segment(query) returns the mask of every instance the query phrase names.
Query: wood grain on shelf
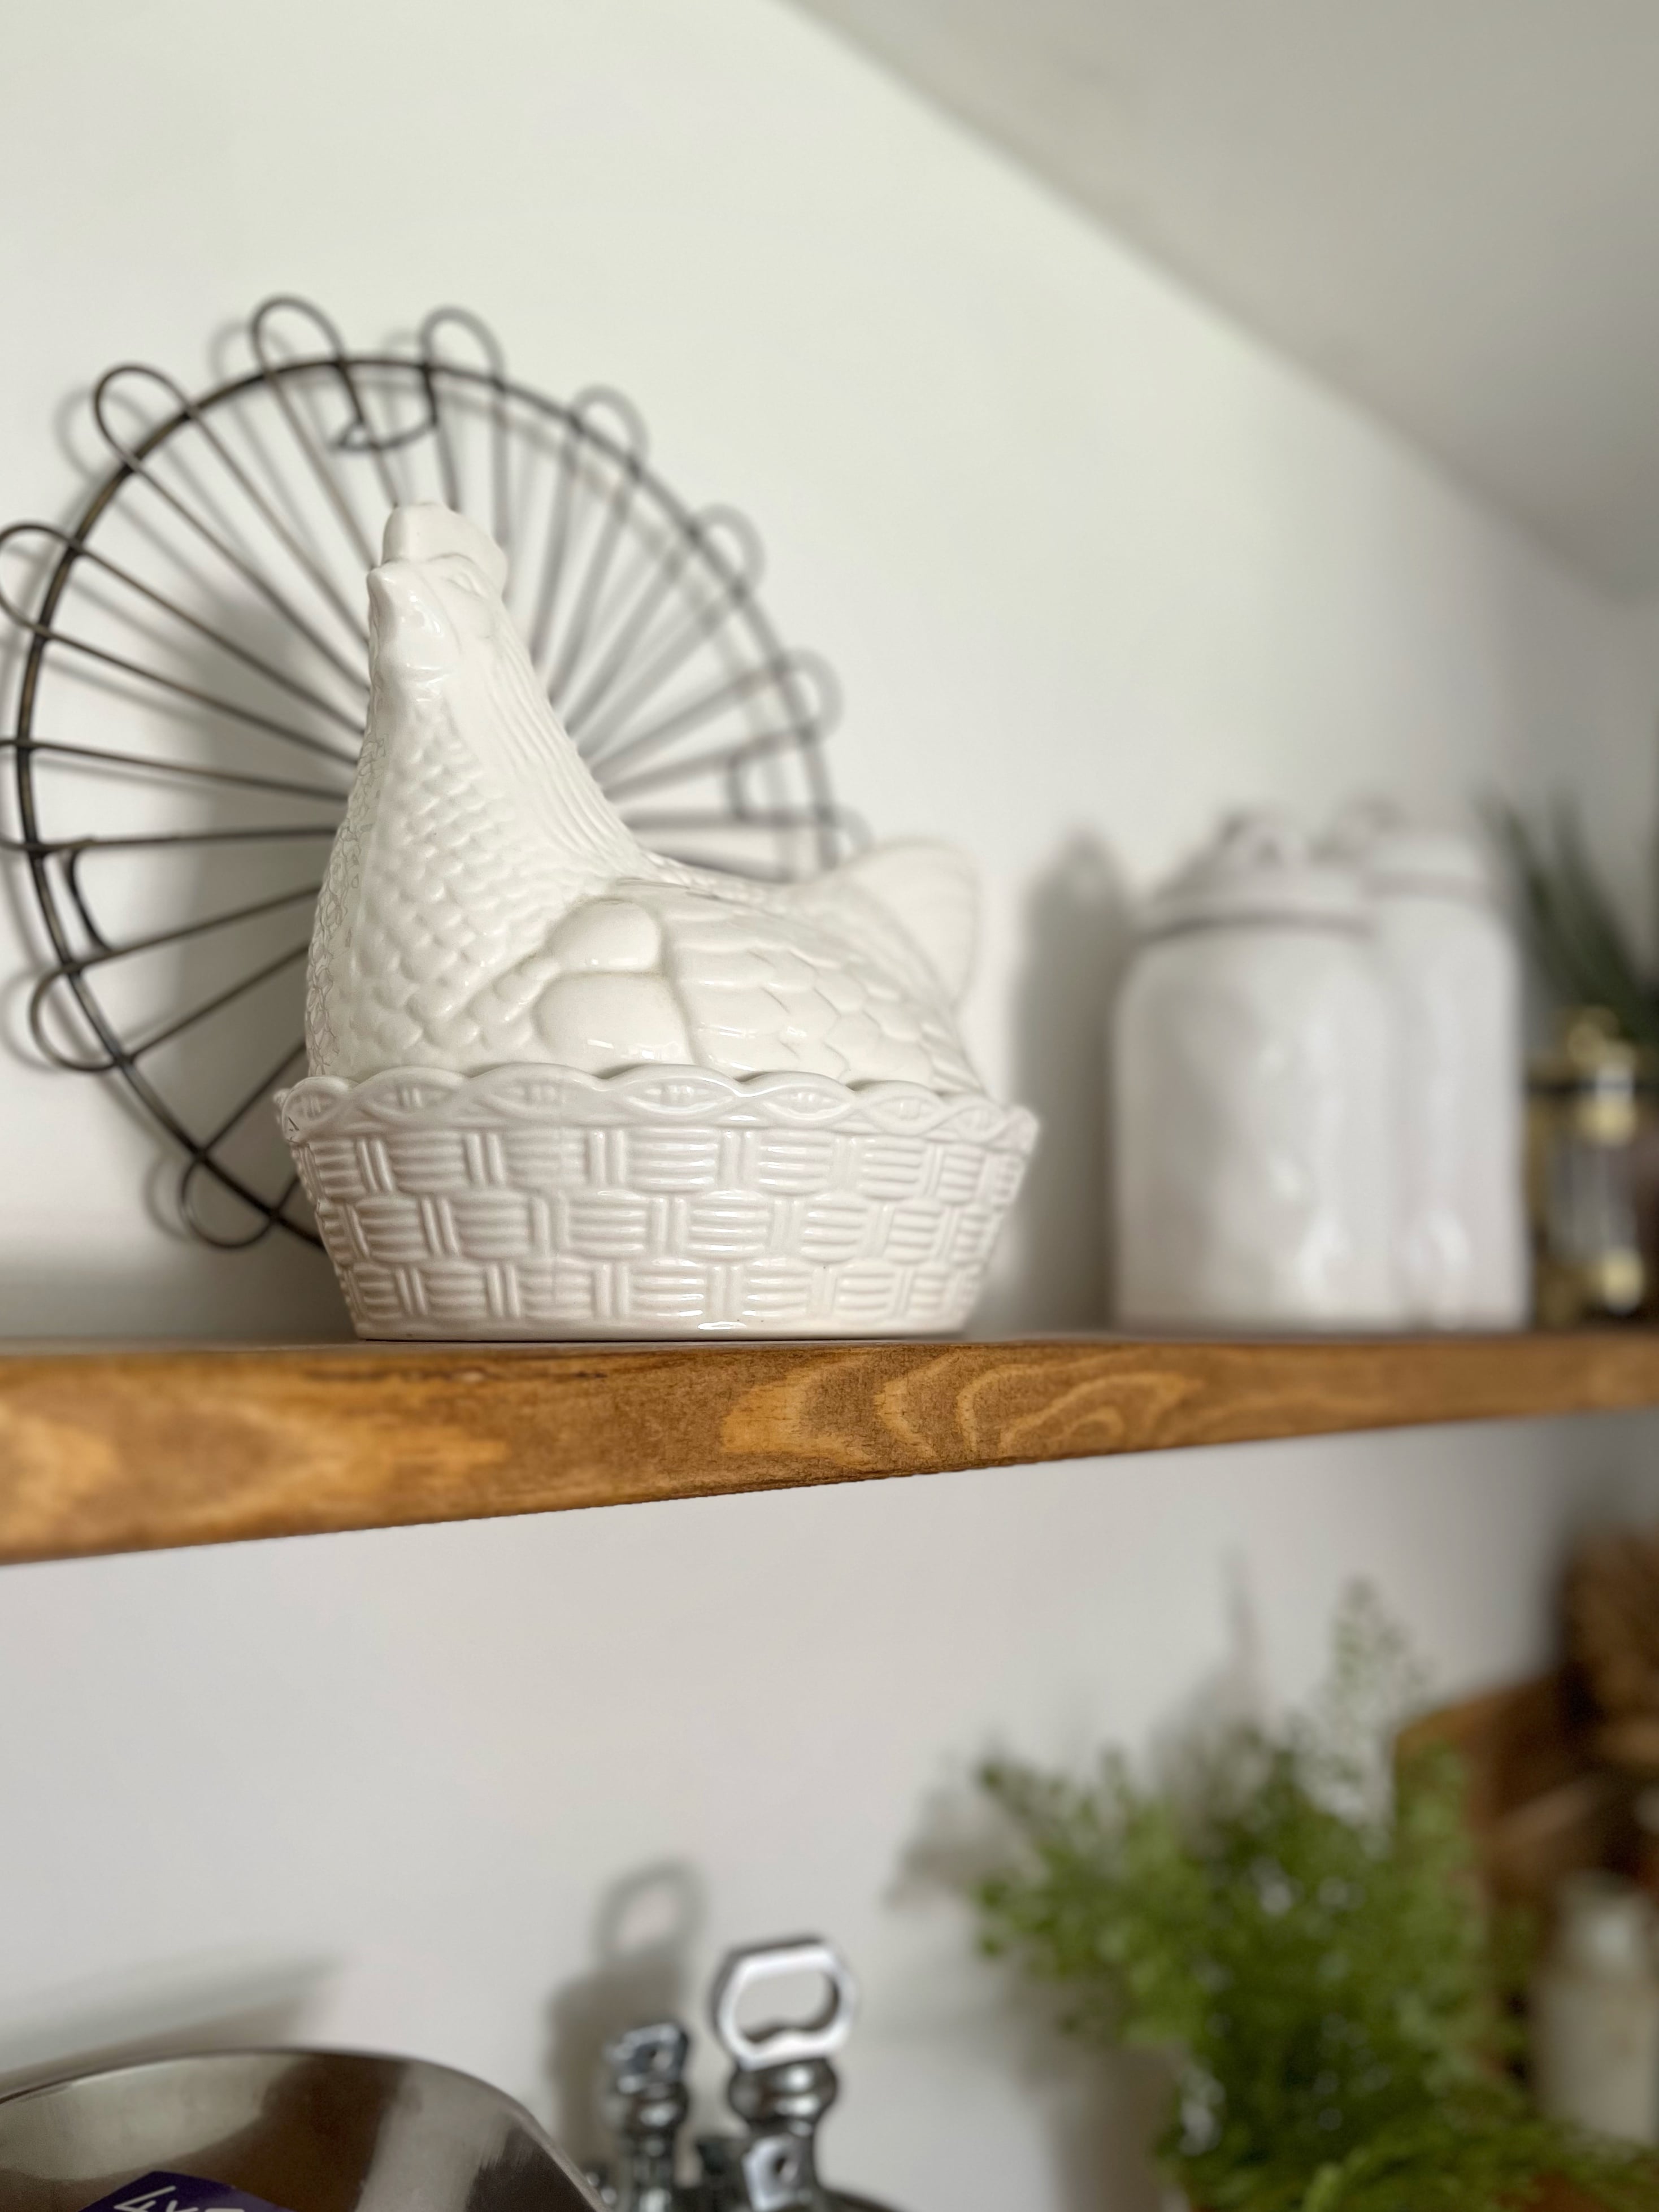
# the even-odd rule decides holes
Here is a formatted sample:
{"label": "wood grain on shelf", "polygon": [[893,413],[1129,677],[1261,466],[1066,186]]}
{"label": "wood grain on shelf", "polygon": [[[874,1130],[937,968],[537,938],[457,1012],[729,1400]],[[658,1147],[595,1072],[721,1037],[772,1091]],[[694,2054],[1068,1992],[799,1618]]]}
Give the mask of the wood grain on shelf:
{"label": "wood grain on shelf", "polygon": [[558,1347],[14,1348],[0,1355],[0,1560],[12,1561],[521,1513],[1418,1424],[1635,1407],[1659,1403],[1659,1332],[1559,1336],[1214,1342],[1079,1339],[1037,1341]]}

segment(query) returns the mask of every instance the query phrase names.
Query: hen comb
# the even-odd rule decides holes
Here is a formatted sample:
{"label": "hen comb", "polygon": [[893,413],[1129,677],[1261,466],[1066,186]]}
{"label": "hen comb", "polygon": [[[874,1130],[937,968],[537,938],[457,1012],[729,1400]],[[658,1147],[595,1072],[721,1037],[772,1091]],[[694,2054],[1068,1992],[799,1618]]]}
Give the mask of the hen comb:
{"label": "hen comb", "polygon": [[382,561],[425,561],[445,556],[461,555],[476,563],[496,592],[504,590],[507,571],[507,556],[483,529],[462,514],[436,501],[395,507],[388,516],[384,532]]}

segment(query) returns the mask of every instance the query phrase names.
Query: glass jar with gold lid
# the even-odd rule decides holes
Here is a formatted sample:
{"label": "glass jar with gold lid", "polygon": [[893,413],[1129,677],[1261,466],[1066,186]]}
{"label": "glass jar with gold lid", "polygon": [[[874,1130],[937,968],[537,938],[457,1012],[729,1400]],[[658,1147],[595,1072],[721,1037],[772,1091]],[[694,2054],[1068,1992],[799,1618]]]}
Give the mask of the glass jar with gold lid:
{"label": "glass jar with gold lid", "polygon": [[1533,1062],[1529,1088],[1528,1178],[1534,1246],[1538,1319],[1549,1328],[1636,1317],[1645,1305],[1651,1285],[1640,1200],[1638,1147],[1648,1115],[1645,1098],[1652,1074],[1640,1050],[1622,1035],[1615,1018],[1601,1007],[1577,1007],[1563,1013],[1556,1047]]}

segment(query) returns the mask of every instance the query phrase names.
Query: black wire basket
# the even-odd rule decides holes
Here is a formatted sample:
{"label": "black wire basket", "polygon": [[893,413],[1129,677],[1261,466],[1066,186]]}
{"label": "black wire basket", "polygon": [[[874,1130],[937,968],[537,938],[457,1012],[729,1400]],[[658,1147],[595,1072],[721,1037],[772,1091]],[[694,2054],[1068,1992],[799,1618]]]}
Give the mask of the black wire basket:
{"label": "black wire basket", "polygon": [[644,842],[692,862],[776,879],[807,875],[845,856],[857,833],[832,799],[823,756],[836,690],[821,661],[782,647],[758,602],[761,547],[750,525],[726,507],[692,511],[647,466],[646,429],[627,399],[596,388],[562,403],[512,380],[489,328],[465,310],[436,310],[407,347],[355,354],[315,306],[282,296],[263,303],[241,333],[249,364],[198,398],[155,368],[124,363],[95,386],[91,414],[114,464],[69,526],[20,522],[0,532],[0,609],[22,635],[11,759],[16,834],[43,933],[43,967],[29,1006],[35,1043],[59,1067],[114,1077],[184,1156],[178,1194],[184,1222],[216,1246],[250,1246],[276,1229],[316,1242],[315,1226],[277,1132],[270,1094],[303,1072],[303,973],[314,899],[352,775],[367,698],[366,571],[393,504],[438,498],[483,524],[509,556],[508,600],[553,702],[603,787]]}

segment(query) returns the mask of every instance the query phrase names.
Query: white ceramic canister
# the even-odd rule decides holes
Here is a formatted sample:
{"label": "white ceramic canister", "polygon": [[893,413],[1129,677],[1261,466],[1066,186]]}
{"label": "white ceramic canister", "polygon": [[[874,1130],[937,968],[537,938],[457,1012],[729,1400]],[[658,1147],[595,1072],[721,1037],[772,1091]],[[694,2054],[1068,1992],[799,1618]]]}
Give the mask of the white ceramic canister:
{"label": "white ceramic canister", "polygon": [[1312,859],[1298,833],[1272,817],[1243,816],[1227,823],[1211,846],[1149,902],[1113,1026],[1114,1199],[1118,1318],[1135,1326],[1292,1328],[1395,1325],[1401,1317],[1395,1262],[1390,1013],[1363,892],[1353,871]]}
{"label": "white ceramic canister", "polygon": [[1397,1049],[1399,1265],[1401,1293],[1409,1320],[1432,1326],[1518,1326],[1531,1303],[1523,1180],[1524,1096],[1521,963],[1513,936],[1495,906],[1486,872],[1473,842],[1453,832],[1408,826],[1384,808],[1353,810],[1322,848],[1327,855],[1358,868],[1374,907],[1377,948],[1394,1003]]}
{"label": "white ceramic canister", "polygon": [[1654,1909],[1644,1893],[1618,1875],[1592,1871],[1569,1876],[1561,1887],[1555,1938],[1534,1978],[1531,1999],[1531,2061],[1534,2093],[1545,2114],[1613,2136],[1650,2145],[1659,2141],[1659,1965],[1656,1964]]}

